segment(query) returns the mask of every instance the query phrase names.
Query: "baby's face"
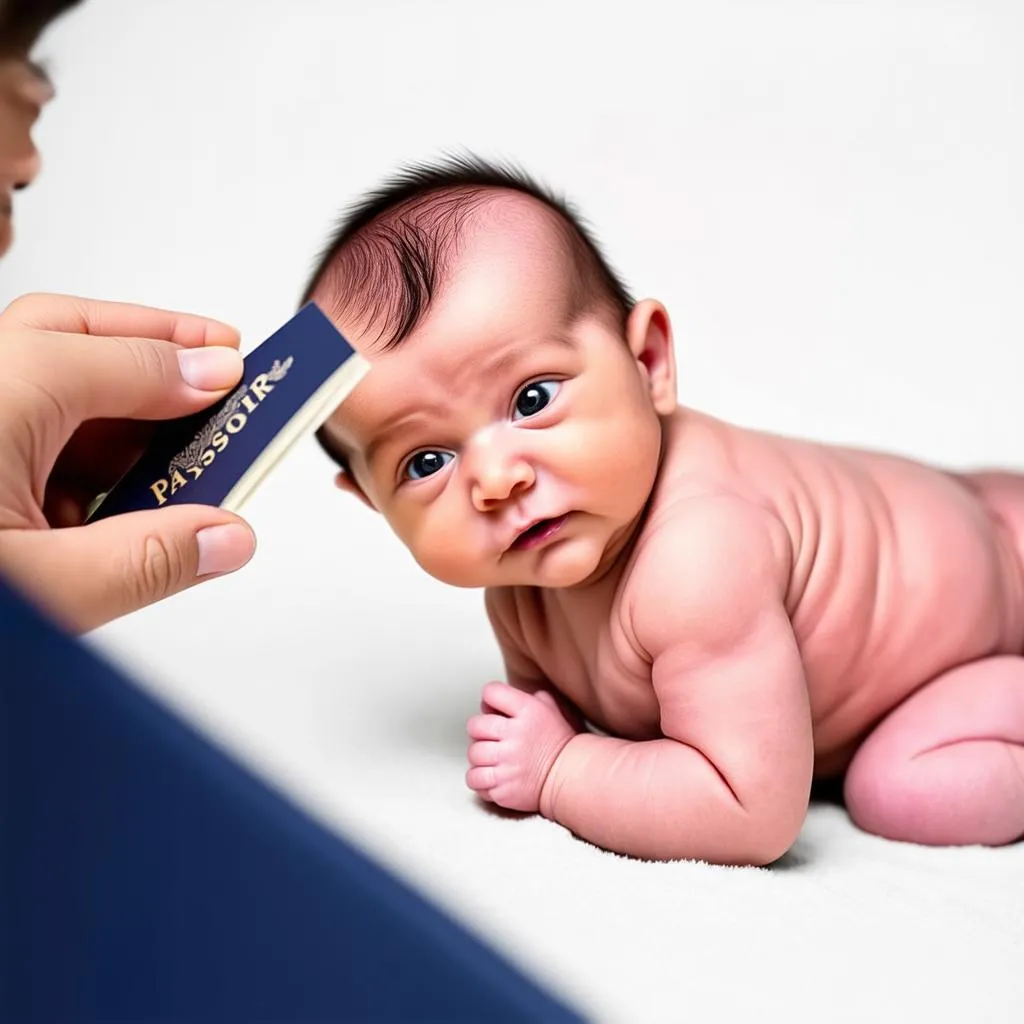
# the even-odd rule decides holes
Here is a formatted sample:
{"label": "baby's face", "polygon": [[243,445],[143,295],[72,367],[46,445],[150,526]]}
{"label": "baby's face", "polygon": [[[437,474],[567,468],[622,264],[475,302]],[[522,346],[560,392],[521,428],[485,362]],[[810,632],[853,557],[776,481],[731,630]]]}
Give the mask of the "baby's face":
{"label": "baby's face", "polygon": [[[467,587],[514,585],[573,587],[601,575],[628,544],[655,481],[660,456],[661,423],[647,368],[608,321],[592,316],[570,323],[571,275],[542,215],[535,213],[467,237],[448,280],[427,317],[397,349],[376,354],[353,326],[339,326],[372,361],[373,369],[327,424],[332,441],[347,452],[354,481],[428,573],[449,584]],[[659,306],[654,316],[669,347],[667,320]]]}

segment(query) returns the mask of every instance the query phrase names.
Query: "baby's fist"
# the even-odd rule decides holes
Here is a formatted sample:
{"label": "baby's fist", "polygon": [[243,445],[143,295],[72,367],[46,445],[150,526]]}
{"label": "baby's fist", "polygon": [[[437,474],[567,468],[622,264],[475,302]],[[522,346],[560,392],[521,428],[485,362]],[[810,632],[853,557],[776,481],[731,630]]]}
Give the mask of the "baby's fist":
{"label": "baby's fist", "polygon": [[542,789],[553,764],[576,730],[563,713],[553,695],[543,690],[530,694],[501,683],[489,683],[483,690],[482,713],[470,719],[467,727],[470,739],[468,754],[470,767],[466,777],[467,785],[481,796],[511,810],[533,813],[538,811]]}

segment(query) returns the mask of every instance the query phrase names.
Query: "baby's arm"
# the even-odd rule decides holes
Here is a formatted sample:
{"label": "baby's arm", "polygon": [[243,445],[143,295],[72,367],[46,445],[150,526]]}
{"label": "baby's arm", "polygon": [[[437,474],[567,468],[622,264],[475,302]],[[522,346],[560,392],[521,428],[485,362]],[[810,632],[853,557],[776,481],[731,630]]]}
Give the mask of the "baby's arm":
{"label": "baby's arm", "polygon": [[637,743],[585,733],[571,737],[554,760],[541,792],[540,812],[602,848],[650,859],[696,859],[729,864],[765,864],[781,856],[795,840],[806,814],[813,763],[813,746],[808,697],[800,654],[784,605],[786,571],[781,572],[777,526],[764,510],[730,499],[696,499],[650,540],[636,567],[627,598],[637,638],[652,659],[652,682],[660,704],[663,739]]}

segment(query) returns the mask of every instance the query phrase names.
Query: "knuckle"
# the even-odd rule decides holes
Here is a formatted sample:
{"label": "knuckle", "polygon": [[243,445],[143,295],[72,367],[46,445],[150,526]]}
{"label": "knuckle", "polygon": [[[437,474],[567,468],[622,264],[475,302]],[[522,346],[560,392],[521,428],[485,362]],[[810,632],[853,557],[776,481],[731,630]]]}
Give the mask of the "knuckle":
{"label": "knuckle", "polygon": [[146,603],[177,590],[181,584],[182,561],[173,545],[157,534],[147,534],[133,549],[126,568],[126,588],[138,604]]}
{"label": "knuckle", "polygon": [[71,433],[71,426],[65,406],[47,381],[39,379],[38,367],[26,366],[12,370],[4,388],[12,407],[22,414],[22,426],[40,428],[40,433],[46,435],[46,439],[52,440],[53,450],[59,452],[61,444]]}
{"label": "knuckle", "polygon": [[48,344],[48,338],[31,330],[11,331],[4,339],[3,352],[4,374],[1,382],[3,411],[19,414],[23,425],[37,431],[47,451],[58,452],[77,424],[67,406],[65,391],[60,378],[59,350]]}
{"label": "knuckle", "polygon": [[157,344],[140,339],[117,338],[113,339],[122,349],[133,364],[140,378],[153,379],[165,379],[169,376],[167,363]]}

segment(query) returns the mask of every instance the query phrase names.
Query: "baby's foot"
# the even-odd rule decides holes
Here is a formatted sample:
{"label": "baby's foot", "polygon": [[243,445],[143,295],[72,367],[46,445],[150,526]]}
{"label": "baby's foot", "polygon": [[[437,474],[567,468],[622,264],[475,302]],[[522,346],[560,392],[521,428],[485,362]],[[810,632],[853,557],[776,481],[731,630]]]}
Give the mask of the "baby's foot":
{"label": "baby's foot", "polygon": [[542,789],[553,764],[563,748],[577,731],[566,718],[552,694],[542,690],[530,694],[501,683],[493,682],[484,687],[481,714],[470,719],[467,728],[470,739],[468,758],[471,766],[466,775],[467,784],[480,796],[508,809],[531,813],[538,812]]}

